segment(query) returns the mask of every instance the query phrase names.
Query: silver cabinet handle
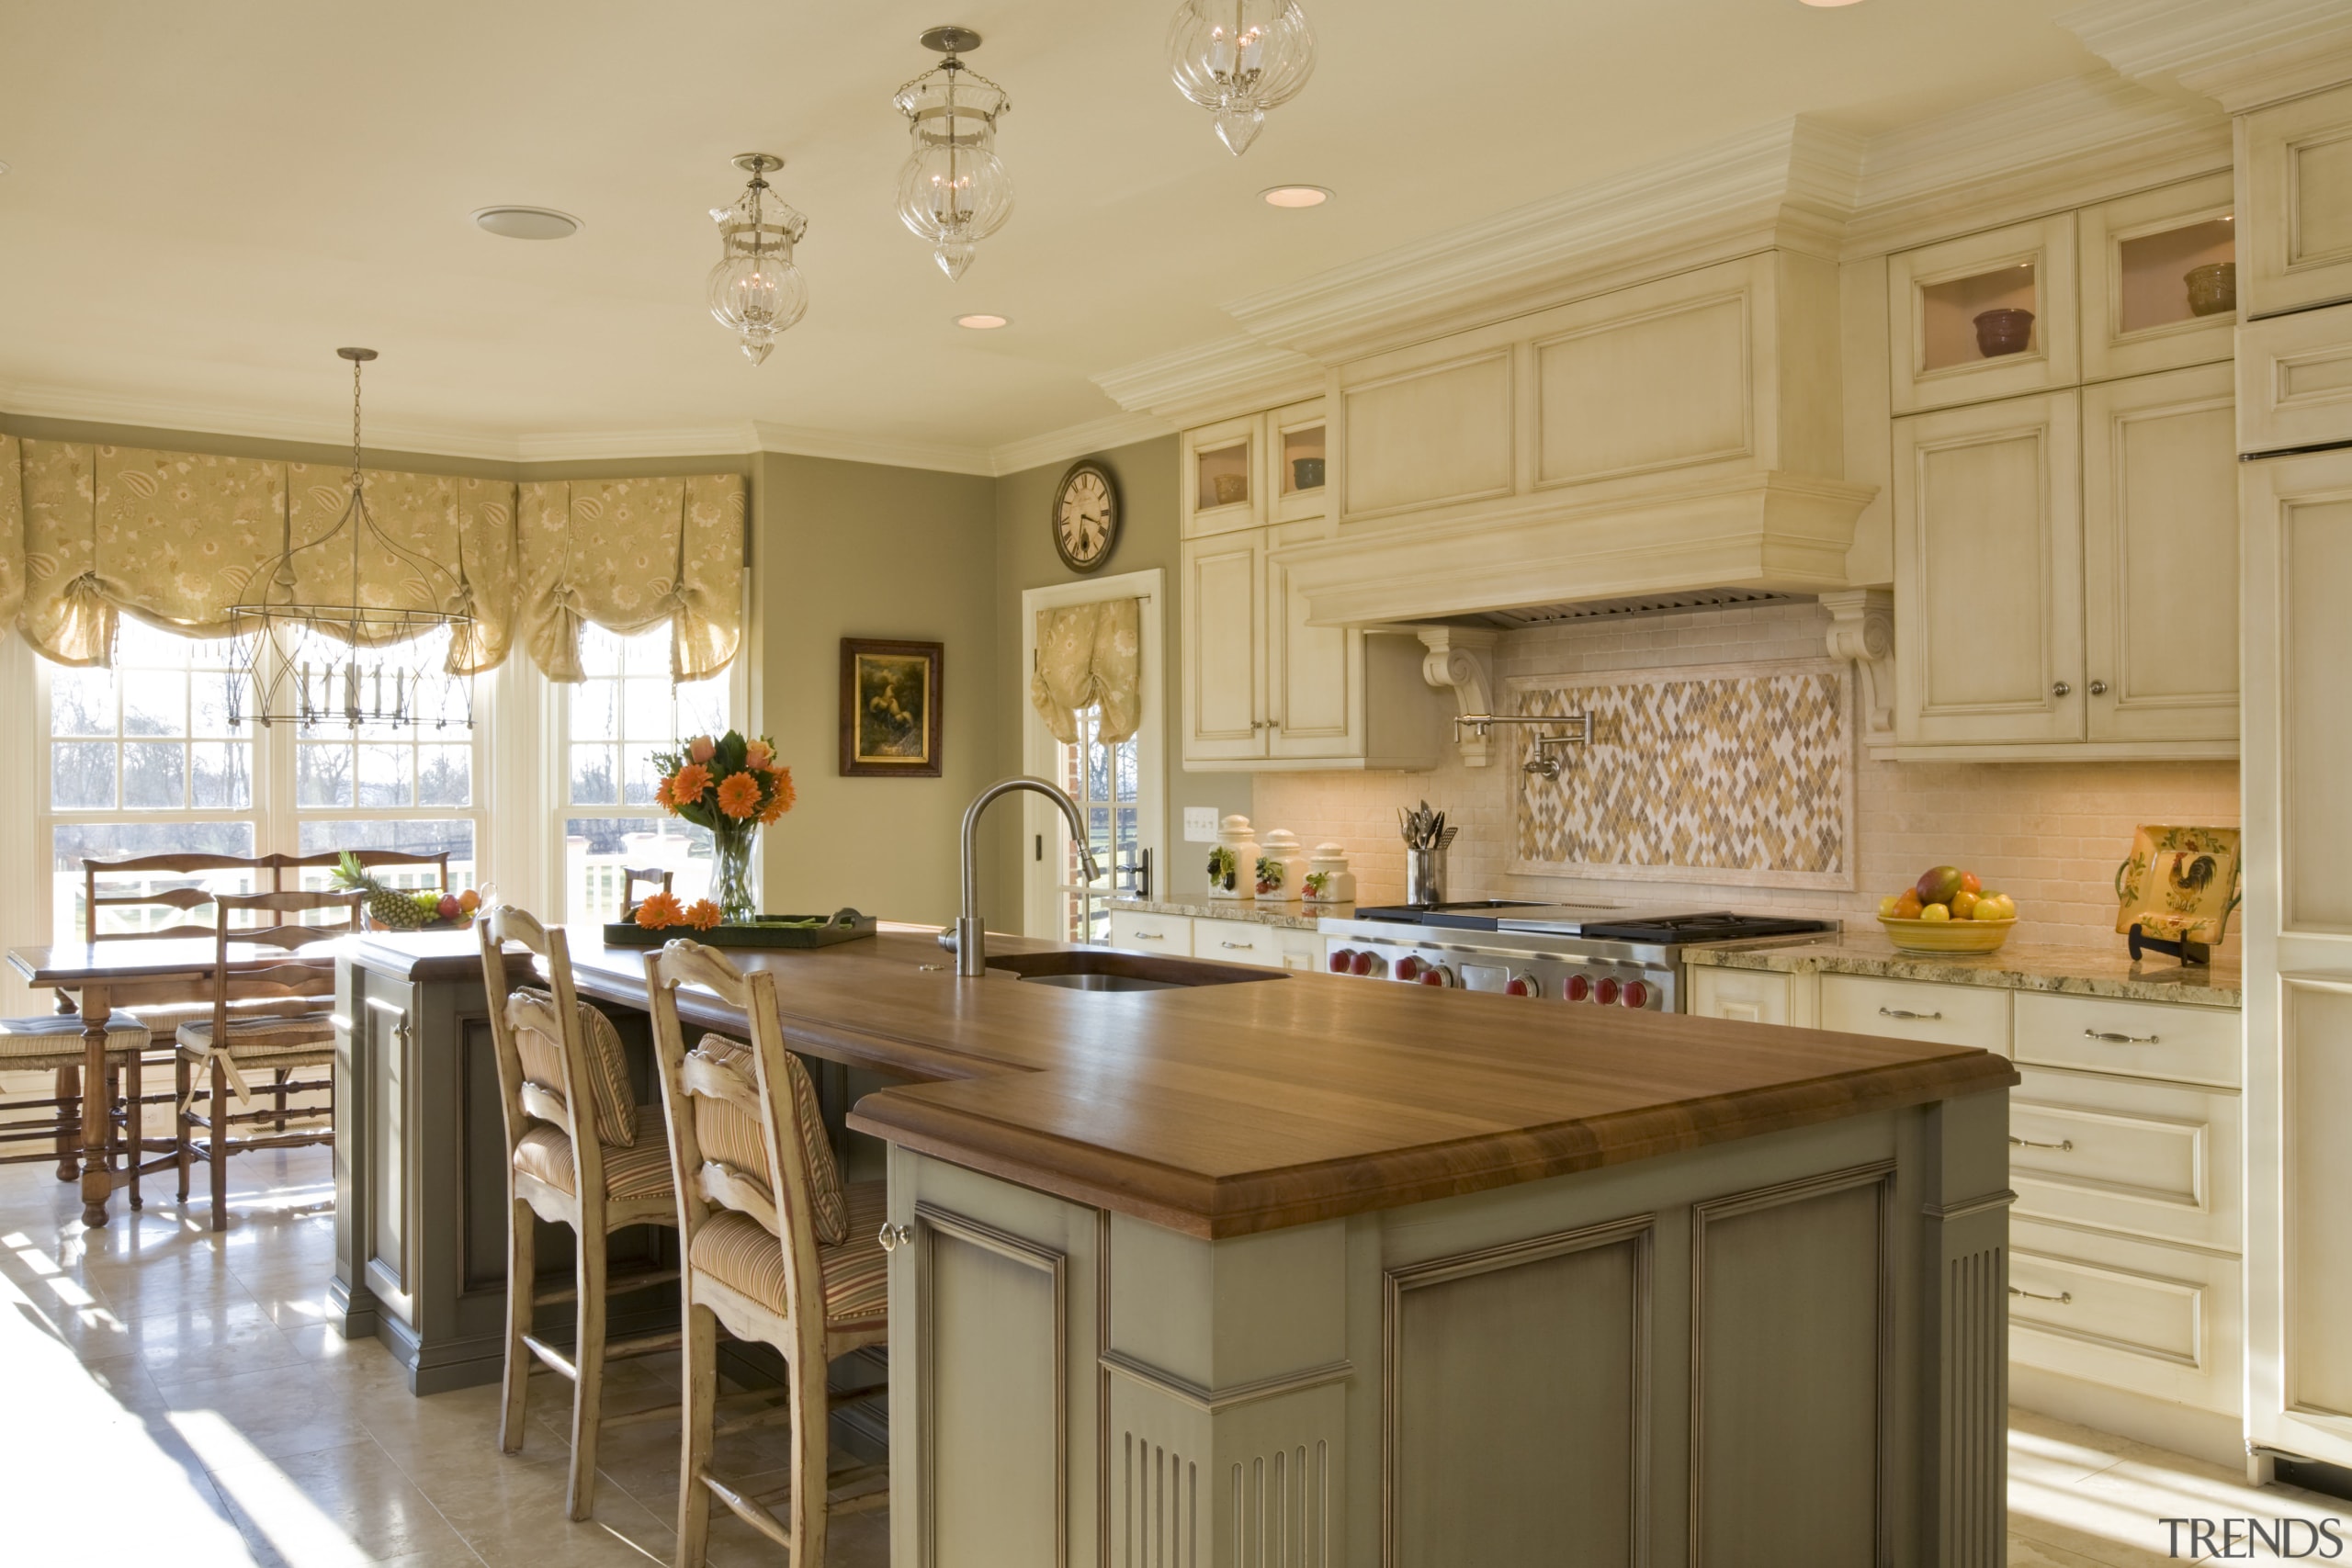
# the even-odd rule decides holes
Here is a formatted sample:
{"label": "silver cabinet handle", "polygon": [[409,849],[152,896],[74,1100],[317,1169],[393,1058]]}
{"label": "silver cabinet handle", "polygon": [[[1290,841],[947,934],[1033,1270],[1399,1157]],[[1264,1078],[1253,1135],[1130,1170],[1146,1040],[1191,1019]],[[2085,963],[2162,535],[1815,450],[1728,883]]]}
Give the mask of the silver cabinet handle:
{"label": "silver cabinet handle", "polygon": [[2062,680],[2052,683],[2052,697],[2063,698],[2070,694],[2072,688],[2067,682]]}
{"label": "silver cabinet handle", "polygon": [[895,1225],[886,1221],[880,1227],[877,1237],[879,1244],[887,1253],[895,1251],[899,1246],[905,1244],[911,1240],[911,1230],[906,1225]]}
{"label": "silver cabinet handle", "polygon": [[1157,941],[1165,939],[1165,933],[1147,931],[1136,931],[1129,933],[1135,940],[1147,940]]}
{"label": "silver cabinet handle", "polygon": [[2007,1289],[2009,1296],[2059,1304],[2071,1304],[2072,1298],[2070,1291],[2052,1295],[2028,1291],[2011,1284]]}
{"label": "silver cabinet handle", "polygon": [[1254,950],[1254,942],[1238,942],[1228,940],[1223,940],[1220,944],[1223,948],[1229,950]]}
{"label": "silver cabinet handle", "polygon": [[1912,1010],[1882,1006],[1877,1010],[1881,1016],[1901,1021],[1940,1021],[1943,1015],[1939,1011],[1922,1013]]}
{"label": "silver cabinet handle", "polygon": [[2108,1043],[2153,1044],[2160,1043],[2160,1037],[2154,1034],[2143,1037],[2121,1032],[2101,1031],[2086,1027],[2083,1032],[2086,1038]]}
{"label": "silver cabinet handle", "polygon": [[2011,1134],[2007,1138],[2008,1144],[2013,1146],[2044,1149],[2061,1152],[2071,1152],[2075,1146],[2070,1139],[2055,1143],[2036,1141]]}
{"label": "silver cabinet handle", "polygon": [[2095,696],[2106,694],[2109,689],[2109,684],[2104,680],[2095,679],[2088,683],[2087,689],[2090,694]]}

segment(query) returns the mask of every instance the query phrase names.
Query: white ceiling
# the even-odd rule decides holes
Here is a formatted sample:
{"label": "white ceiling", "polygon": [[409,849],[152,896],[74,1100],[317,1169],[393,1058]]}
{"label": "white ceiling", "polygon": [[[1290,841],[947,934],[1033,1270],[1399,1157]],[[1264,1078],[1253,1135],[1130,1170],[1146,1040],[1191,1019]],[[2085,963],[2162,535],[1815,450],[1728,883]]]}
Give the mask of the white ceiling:
{"label": "white ceiling", "polygon": [[[1826,10],[1786,0],[1306,0],[1321,52],[1316,77],[1238,161],[1168,82],[1160,39],[1174,0],[971,0],[959,6],[721,0],[658,8],[634,0],[402,0],[396,5],[256,0],[165,7],[146,0],[0,0],[0,408],[222,430],[331,431],[343,416],[342,343],[379,348],[368,385],[371,425],[388,445],[482,451],[538,437],[705,432],[755,421],[920,448],[985,449],[1117,413],[1089,376],[1234,332],[1218,305],[1801,111],[1868,135],[2098,66],[2051,18],[2075,0],[1877,0]],[[1012,96],[1000,140],[1020,205],[959,284],[948,282],[891,210],[906,137],[889,95],[932,62],[916,35],[950,19],[987,37],[971,62]],[[704,309],[702,278],[717,250],[707,211],[741,189],[729,155],[753,148],[787,157],[777,188],[810,218],[800,256],[813,303],[765,366],[752,367]],[[573,240],[540,244],[489,237],[468,216],[490,203],[548,204],[586,220]],[[1337,201],[1306,213],[1269,209],[1255,193],[1291,181],[1333,186]],[[951,324],[972,309],[1009,314],[1012,327],[984,335]]]}

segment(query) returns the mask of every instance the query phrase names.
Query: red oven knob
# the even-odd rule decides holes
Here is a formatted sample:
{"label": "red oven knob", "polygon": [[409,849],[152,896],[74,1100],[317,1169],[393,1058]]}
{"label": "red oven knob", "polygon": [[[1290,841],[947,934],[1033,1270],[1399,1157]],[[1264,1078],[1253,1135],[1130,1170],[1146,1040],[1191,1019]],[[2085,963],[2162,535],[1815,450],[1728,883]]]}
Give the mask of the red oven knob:
{"label": "red oven knob", "polygon": [[1523,975],[1510,978],[1504,987],[1505,994],[1516,997],[1540,997],[1542,993],[1541,981],[1534,976]]}
{"label": "red oven knob", "polygon": [[1602,977],[1595,987],[1595,999],[1601,1005],[1614,1005],[1618,1003],[1622,989],[1620,982],[1615,977]]}
{"label": "red oven knob", "polygon": [[1592,993],[1592,982],[1588,976],[1577,974],[1567,978],[1563,987],[1563,999],[1571,1002],[1584,1002],[1590,999]]}
{"label": "red oven knob", "polygon": [[1352,954],[1351,973],[1358,976],[1377,976],[1385,970],[1385,962],[1375,953],[1369,952],[1357,952]]}
{"label": "red oven knob", "polygon": [[1650,1004],[1651,987],[1644,981],[1634,980],[1626,982],[1621,994],[1622,1005],[1634,1009],[1645,1009]]}
{"label": "red oven knob", "polygon": [[1398,981],[1412,982],[1416,980],[1424,966],[1424,961],[1409,954],[1397,961],[1394,966],[1394,976]]}
{"label": "red oven knob", "polygon": [[1352,950],[1343,948],[1333,951],[1329,961],[1329,972],[1336,974],[1351,974],[1354,972],[1353,964],[1357,955]]}
{"label": "red oven knob", "polygon": [[1453,983],[1451,974],[1441,964],[1422,963],[1414,977],[1418,983],[1426,986],[1442,987],[1449,987]]}

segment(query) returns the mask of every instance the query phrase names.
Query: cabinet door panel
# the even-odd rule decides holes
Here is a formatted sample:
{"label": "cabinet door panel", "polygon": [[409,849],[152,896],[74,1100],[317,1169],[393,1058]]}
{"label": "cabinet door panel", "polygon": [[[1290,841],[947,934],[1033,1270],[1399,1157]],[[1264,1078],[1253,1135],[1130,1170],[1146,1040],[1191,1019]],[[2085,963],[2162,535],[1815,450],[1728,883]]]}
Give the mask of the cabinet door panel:
{"label": "cabinet door panel", "polygon": [[1308,625],[1306,598],[1292,589],[1287,571],[1270,560],[1266,575],[1268,715],[1268,755],[1279,757],[1340,757],[1363,754],[1362,696],[1356,686],[1356,671],[1362,669],[1361,631]]}
{"label": "cabinet door panel", "polygon": [[1183,547],[1184,578],[1182,677],[1186,758],[1217,760],[1255,758],[1264,755],[1261,693],[1263,688],[1262,595],[1264,545],[1262,531],[1253,531],[1188,543]]}
{"label": "cabinet door panel", "polygon": [[2352,86],[2291,99],[2245,115],[2240,125],[2240,170],[2245,191],[2238,288],[2240,309],[2248,319],[2352,299]]}
{"label": "cabinet door panel", "polygon": [[2237,501],[2231,367],[2218,365],[2098,385],[2084,392],[2084,504],[2086,659],[2087,692],[2089,736],[2093,740],[2233,739],[2237,737]]}
{"label": "cabinet door panel", "polygon": [[1901,419],[1895,424],[1898,734],[1906,743],[2066,742],[2083,739],[2084,725],[2078,394],[2064,392]]}
{"label": "cabinet door panel", "polygon": [[[1934,244],[1888,257],[1892,407],[1899,414],[2072,385],[2079,377],[2075,215],[2066,213]],[[2024,310],[2033,313],[2026,344],[2020,350],[1986,354],[1976,317],[1994,310]]]}

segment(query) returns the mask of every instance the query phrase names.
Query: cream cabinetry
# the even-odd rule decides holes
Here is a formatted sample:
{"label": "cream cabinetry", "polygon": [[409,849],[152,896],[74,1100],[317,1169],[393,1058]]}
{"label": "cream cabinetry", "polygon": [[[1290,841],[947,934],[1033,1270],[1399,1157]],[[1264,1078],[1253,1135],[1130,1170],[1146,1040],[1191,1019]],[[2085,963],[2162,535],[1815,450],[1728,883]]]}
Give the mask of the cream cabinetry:
{"label": "cream cabinetry", "polygon": [[[2080,380],[2075,215],[2071,212],[1950,240],[1888,258],[1892,408],[1898,414],[2071,386]],[[1992,342],[1983,318],[1995,311],[2030,314],[2022,347],[1988,354]]]}
{"label": "cream cabinetry", "polygon": [[1110,912],[1110,946],[1209,960],[1303,971],[1322,969],[1323,938],[1316,930],[1277,926],[1251,919],[1188,916],[1115,908]]}
{"label": "cream cabinetry", "polygon": [[1814,976],[1725,968],[1710,965],[1692,965],[1689,972],[1690,1010],[1694,1015],[1744,1021],[1809,1027],[1815,1024],[1818,988]]}
{"label": "cream cabinetry", "polygon": [[2239,451],[2265,453],[2327,446],[2342,442],[2352,430],[2352,303],[2248,321],[2239,332],[2237,349],[2237,407]]}
{"label": "cream cabinetry", "polygon": [[2262,107],[2241,117],[2238,123],[2239,168],[2245,205],[2239,288],[2241,310],[2251,319],[2352,299],[2352,83]]}
{"label": "cream cabinetry", "polygon": [[1193,955],[1193,922],[1190,918],[1145,911],[1113,908],[1109,913],[1109,946],[1175,956]]}
{"label": "cream cabinetry", "polygon": [[2088,383],[2231,359],[2236,311],[2211,308],[2200,315],[2190,277],[2198,269],[2234,262],[2236,231],[2232,175],[2222,173],[2140,193],[2085,209],[2080,213],[2082,377]]}

